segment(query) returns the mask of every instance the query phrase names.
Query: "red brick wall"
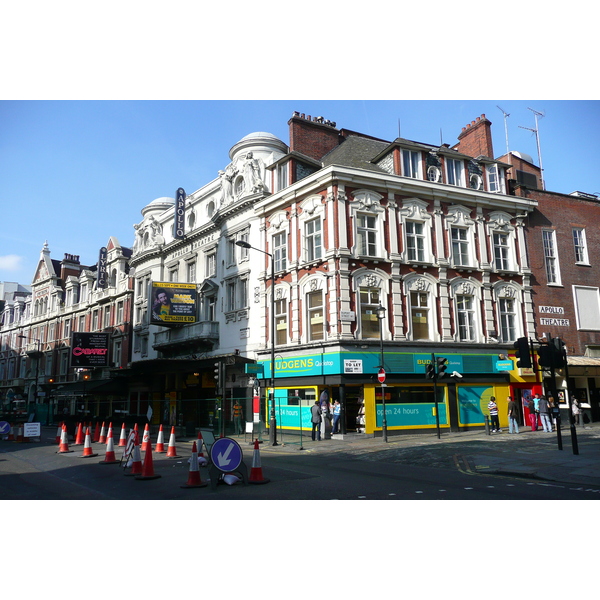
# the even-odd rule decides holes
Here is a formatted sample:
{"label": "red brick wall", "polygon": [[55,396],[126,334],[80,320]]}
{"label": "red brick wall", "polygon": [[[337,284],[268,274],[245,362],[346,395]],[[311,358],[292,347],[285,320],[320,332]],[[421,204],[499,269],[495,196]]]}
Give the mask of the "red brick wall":
{"label": "red brick wall", "polygon": [[[570,353],[581,356],[585,351],[586,344],[600,344],[600,332],[586,331],[578,331],[573,294],[573,285],[600,287],[600,230],[597,225],[600,220],[600,203],[568,195],[532,190],[521,194],[538,201],[538,207],[529,218],[526,231],[529,260],[533,275],[532,279],[535,321],[538,335],[548,331],[553,337],[561,337],[566,343]],[[554,229],[560,274],[560,286],[548,285],[546,276],[542,238],[542,229]],[[572,231],[576,227],[585,227],[585,232],[589,266],[576,264]],[[569,320],[569,327],[549,326],[541,326],[540,319],[546,317],[557,317]],[[540,314],[538,306],[564,307],[564,315]]]}

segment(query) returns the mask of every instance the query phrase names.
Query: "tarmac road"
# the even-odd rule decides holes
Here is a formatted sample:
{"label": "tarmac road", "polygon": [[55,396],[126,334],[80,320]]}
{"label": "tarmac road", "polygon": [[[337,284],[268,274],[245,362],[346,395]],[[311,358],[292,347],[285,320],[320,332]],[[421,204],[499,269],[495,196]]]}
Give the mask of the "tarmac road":
{"label": "tarmac road", "polygon": [[[270,481],[263,485],[219,485],[215,490],[210,486],[207,468],[199,469],[203,488],[181,488],[188,481],[192,439],[176,440],[179,458],[169,459],[163,454],[152,453],[153,470],[158,479],[141,481],[126,475],[128,471],[119,465],[99,465],[105,454],[105,445],[93,444],[93,451],[99,456],[82,458],[83,447],[70,445],[71,453],[57,454],[53,428],[43,428],[41,440],[22,443],[0,441],[0,498],[7,499],[143,500],[198,499],[570,499],[598,499],[600,492],[600,427],[577,430],[579,454],[574,455],[568,429],[562,433],[563,450],[558,450],[556,435],[524,430],[518,436],[504,433],[488,435],[483,432],[442,433],[440,440],[434,433],[389,436],[386,444],[382,439],[357,435],[315,442],[304,436],[300,447],[299,437],[288,434],[279,437],[279,446],[260,445],[259,453],[262,475]],[[244,452],[243,461],[251,473],[254,451],[243,435],[236,438]],[[122,451],[118,446],[115,451],[119,459]]]}

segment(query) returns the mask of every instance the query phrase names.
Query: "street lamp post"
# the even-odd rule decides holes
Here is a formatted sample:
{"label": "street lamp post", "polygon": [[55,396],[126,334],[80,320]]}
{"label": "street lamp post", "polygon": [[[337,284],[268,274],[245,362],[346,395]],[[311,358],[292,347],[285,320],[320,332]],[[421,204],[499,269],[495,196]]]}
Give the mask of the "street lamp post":
{"label": "street lamp post", "polygon": [[[271,381],[272,397],[269,428],[269,444],[273,446],[278,446],[277,442],[275,400],[275,304],[274,287],[275,283],[274,266],[274,259],[273,254],[252,246],[249,243],[239,239],[236,243],[239,247],[256,250],[265,254],[270,257],[271,267],[271,291],[270,314],[271,355]],[[268,390],[266,393],[268,403]]]}
{"label": "street lamp post", "polygon": [[382,413],[382,433],[383,441],[387,443],[387,421],[386,416],[385,393],[385,378],[384,361],[383,338],[383,321],[385,317],[386,309],[380,304],[377,309],[377,315],[379,326],[380,350],[380,374],[382,375],[381,379]]}

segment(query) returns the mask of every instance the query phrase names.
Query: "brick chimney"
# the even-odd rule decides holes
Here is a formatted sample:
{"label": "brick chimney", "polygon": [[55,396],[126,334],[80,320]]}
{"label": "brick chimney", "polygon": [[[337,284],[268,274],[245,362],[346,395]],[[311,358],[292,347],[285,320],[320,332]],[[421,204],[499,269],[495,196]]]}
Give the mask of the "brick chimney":
{"label": "brick chimney", "polygon": [[459,143],[453,148],[458,151],[474,158],[481,155],[494,159],[491,129],[491,122],[483,115],[464,127],[458,137]]}
{"label": "brick chimney", "polygon": [[335,123],[320,117],[312,117],[303,113],[294,112],[293,116],[288,122],[289,127],[290,151],[296,151],[314,159],[319,160],[334,148],[338,146],[341,140],[340,135]]}

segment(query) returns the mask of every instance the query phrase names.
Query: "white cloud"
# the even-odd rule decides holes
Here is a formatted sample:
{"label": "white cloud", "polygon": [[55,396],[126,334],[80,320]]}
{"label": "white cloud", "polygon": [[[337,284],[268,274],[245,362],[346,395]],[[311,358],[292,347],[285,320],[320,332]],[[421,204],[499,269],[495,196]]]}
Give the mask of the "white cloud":
{"label": "white cloud", "polygon": [[0,270],[11,271],[17,271],[22,268],[22,264],[23,257],[16,255],[5,255],[0,257]]}

